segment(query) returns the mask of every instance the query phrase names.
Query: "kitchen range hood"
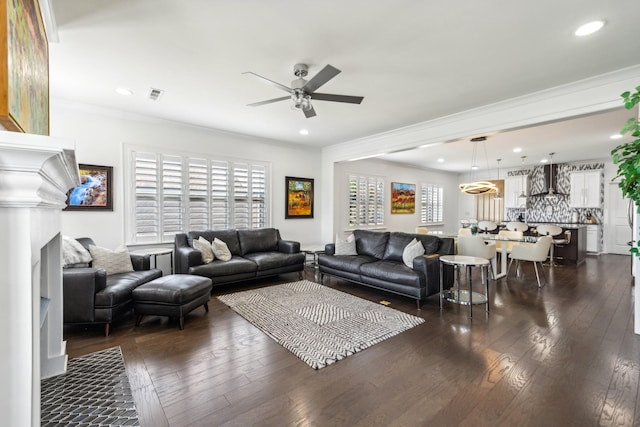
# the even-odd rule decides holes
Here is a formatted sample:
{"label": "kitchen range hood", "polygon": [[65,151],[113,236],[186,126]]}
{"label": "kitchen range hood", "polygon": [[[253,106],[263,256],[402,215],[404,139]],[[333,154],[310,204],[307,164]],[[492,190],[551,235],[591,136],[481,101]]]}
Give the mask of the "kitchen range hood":
{"label": "kitchen range hood", "polygon": [[[530,195],[532,197],[550,197],[550,194],[558,196],[565,196],[567,194],[560,191],[557,185],[558,168],[558,164],[552,164],[542,166],[542,174],[538,173],[534,173],[532,177],[533,181],[531,187],[535,193]],[[550,192],[550,187],[554,191]]]}

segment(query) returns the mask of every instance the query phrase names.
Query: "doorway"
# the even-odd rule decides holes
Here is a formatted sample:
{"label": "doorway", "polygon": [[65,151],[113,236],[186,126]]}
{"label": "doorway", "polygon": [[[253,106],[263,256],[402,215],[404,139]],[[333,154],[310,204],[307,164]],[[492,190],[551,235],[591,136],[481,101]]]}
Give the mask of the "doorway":
{"label": "doorway", "polygon": [[628,210],[633,209],[629,204],[629,199],[623,197],[622,192],[619,188],[617,183],[610,183],[609,194],[609,203],[608,210],[610,214],[610,219],[606,223],[605,233],[607,244],[607,252],[614,254],[619,254],[630,255],[629,251],[630,247],[628,243],[632,240],[632,229],[629,215],[634,214]]}

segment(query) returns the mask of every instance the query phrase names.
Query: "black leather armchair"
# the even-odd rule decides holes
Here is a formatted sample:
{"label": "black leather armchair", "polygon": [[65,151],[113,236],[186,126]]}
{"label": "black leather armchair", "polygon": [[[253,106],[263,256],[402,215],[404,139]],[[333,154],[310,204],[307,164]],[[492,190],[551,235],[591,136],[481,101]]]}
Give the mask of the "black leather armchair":
{"label": "black leather armchair", "polygon": [[[133,306],[132,291],[138,286],[162,276],[162,269],[150,269],[150,256],[130,254],[134,271],[130,272],[107,275],[105,270],[88,267],[63,268],[63,318],[65,324],[98,323],[104,323],[105,336],[109,335],[111,322],[130,312]],[[95,244],[91,238],[78,238],[77,240],[88,250],[89,246]]]}

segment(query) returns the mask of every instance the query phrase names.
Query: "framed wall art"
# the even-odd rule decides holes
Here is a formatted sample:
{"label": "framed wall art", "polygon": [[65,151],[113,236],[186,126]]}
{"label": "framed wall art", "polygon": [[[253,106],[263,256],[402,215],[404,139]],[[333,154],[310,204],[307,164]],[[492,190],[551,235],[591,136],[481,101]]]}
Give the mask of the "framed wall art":
{"label": "framed wall art", "polygon": [[49,136],[49,57],[48,44],[38,0],[0,0],[0,123],[8,130]]}
{"label": "framed wall art", "polygon": [[113,167],[82,164],[79,164],[79,172],[81,184],[70,190],[67,194],[67,206],[64,210],[107,211],[113,211],[113,204],[112,181]]}
{"label": "framed wall art", "polygon": [[314,180],[309,178],[285,177],[285,192],[286,194],[285,219],[302,218],[313,218],[314,206]]}
{"label": "framed wall art", "polygon": [[391,214],[411,214],[415,213],[415,198],[416,188],[415,184],[398,183],[392,182],[391,185]]}

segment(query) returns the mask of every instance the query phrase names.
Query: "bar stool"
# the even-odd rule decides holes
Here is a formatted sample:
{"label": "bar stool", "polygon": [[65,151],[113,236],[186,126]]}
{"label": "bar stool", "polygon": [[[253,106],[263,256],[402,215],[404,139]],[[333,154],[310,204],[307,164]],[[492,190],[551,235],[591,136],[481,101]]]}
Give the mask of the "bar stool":
{"label": "bar stool", "polygon": [[567,244],[566,239],[553,239],[555,235],[556,236],[562,234],[562,228],[558,226],[548,224],[544,224],[537,227],[537,233],[542,236],[551,236],[552,238],[552,243],[549,257],[549,261],[546,265],[553,267],[558,267],[559,265],[555,262],[554,255],[554,249],[557,244]]}

